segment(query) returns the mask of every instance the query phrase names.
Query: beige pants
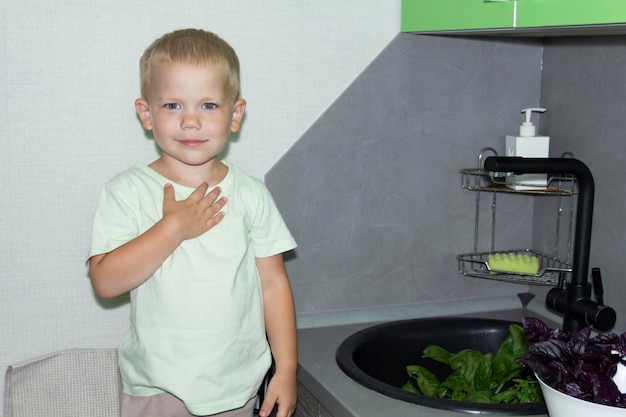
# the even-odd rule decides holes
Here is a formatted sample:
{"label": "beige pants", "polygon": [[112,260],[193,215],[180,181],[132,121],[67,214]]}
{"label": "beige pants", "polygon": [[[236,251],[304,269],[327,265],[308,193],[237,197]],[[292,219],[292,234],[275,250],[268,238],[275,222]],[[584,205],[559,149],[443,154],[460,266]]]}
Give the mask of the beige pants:
{"label": "beige pants", "polygon": [[[121,401],[121,417],[198,417],[189,413],[180,399],[168,393],[164,393],[148,397],[137,397],[123,394]],[[248,401],[243,407],[236,409],[211,415],[211,417],[252,417],[254,406],[256,401],[256,397]]]}

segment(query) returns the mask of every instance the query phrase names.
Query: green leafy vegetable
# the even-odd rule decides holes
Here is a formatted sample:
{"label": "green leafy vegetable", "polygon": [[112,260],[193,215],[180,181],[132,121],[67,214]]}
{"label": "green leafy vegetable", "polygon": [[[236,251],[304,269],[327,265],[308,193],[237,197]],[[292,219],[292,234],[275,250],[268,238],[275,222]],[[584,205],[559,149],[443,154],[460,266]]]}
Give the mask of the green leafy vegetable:
{"label": "green leafy vegetable", "polygon": [[509,335],[499,347],[495,355],[468,349],[456,353],[452,353],[437,345],[431,345],[425,348],[422,357],[431,359],[448,366],[452,372],[445,380],[439,381],[434,373],[419,365],[409,365],[405,368],[410,378],[402,388],[407,391],[428,396],[468,402],[500,404],[511,403],[534,403],[544,401],[536,378],[520,364],[520,359],[528,350],[529,343],[522,327],[513,323],[509,327]]}

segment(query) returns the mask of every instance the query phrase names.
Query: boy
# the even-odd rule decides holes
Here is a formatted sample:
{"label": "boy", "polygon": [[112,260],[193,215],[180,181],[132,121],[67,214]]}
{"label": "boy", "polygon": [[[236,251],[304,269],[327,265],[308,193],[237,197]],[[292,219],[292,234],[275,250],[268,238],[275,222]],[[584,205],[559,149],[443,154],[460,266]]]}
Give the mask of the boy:
{"label": "boy", "polygon": [[257,391],[274,355],[276,369],[260,411],[262,417],[268,416],[276,403],[278,417],[289,417],[295,408],[297,355],[295,317],[292,294],[281,254],[296,246],[264,184],[249,176],[232,164],[217,158],[226,145],[230,134],[239,130],[247,102],[239,97],[239,65],[237,55],[226,42],[210,32],[190,29],[172,32],[155,41],[145,52],[140,61],[142,97],[136,100],[135,106],[144,128],[151,131],[162,155],[149,165],[138,164],[116,176],[105,185],[95,217],[89,263],[89,273],[94,290],[101,297],[112,297],[131,291],[131,326],[118,351],[123,384],[122,416],[188,416],[192,415],[251,416]]}

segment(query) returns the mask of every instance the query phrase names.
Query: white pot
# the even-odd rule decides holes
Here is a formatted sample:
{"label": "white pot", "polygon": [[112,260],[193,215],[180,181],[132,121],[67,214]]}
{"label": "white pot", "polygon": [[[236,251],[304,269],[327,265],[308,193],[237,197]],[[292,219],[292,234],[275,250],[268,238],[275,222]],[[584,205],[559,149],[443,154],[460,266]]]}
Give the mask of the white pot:
{"label": "white pot", "polygon": [[548,411],[549,417],[626,417],[626,408],[614,407],[595,403],[579,399],[565,394],[549,386],[538,378],[540,385]]}
{"label": "white pot", "polygon": [[625,367],[622,363],[618,363],[616,374],[613,376],[613,380],[616,384],[621,393],[626,393],[626,365]]}

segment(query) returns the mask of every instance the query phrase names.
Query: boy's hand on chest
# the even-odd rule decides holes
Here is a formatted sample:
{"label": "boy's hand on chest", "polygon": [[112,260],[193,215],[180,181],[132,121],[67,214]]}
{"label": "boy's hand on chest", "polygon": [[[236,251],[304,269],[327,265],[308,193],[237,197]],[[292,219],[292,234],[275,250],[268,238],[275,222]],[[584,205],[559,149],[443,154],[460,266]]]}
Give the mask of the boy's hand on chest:
{"label": "boy's hand on chest", "polygon": [[218,198],[222,190],[218,187],[207,194],[208,184],[203,183],[192,192],[186,199],[177,201],[175,198],[175,192],[172,184],[166,184],[164,188],[163,207],[163,221],[170,225],[172,231],[181,241],[196,238],[219,224],[224,217],[224,213],[222,209],[227,202],[227,197]]}

